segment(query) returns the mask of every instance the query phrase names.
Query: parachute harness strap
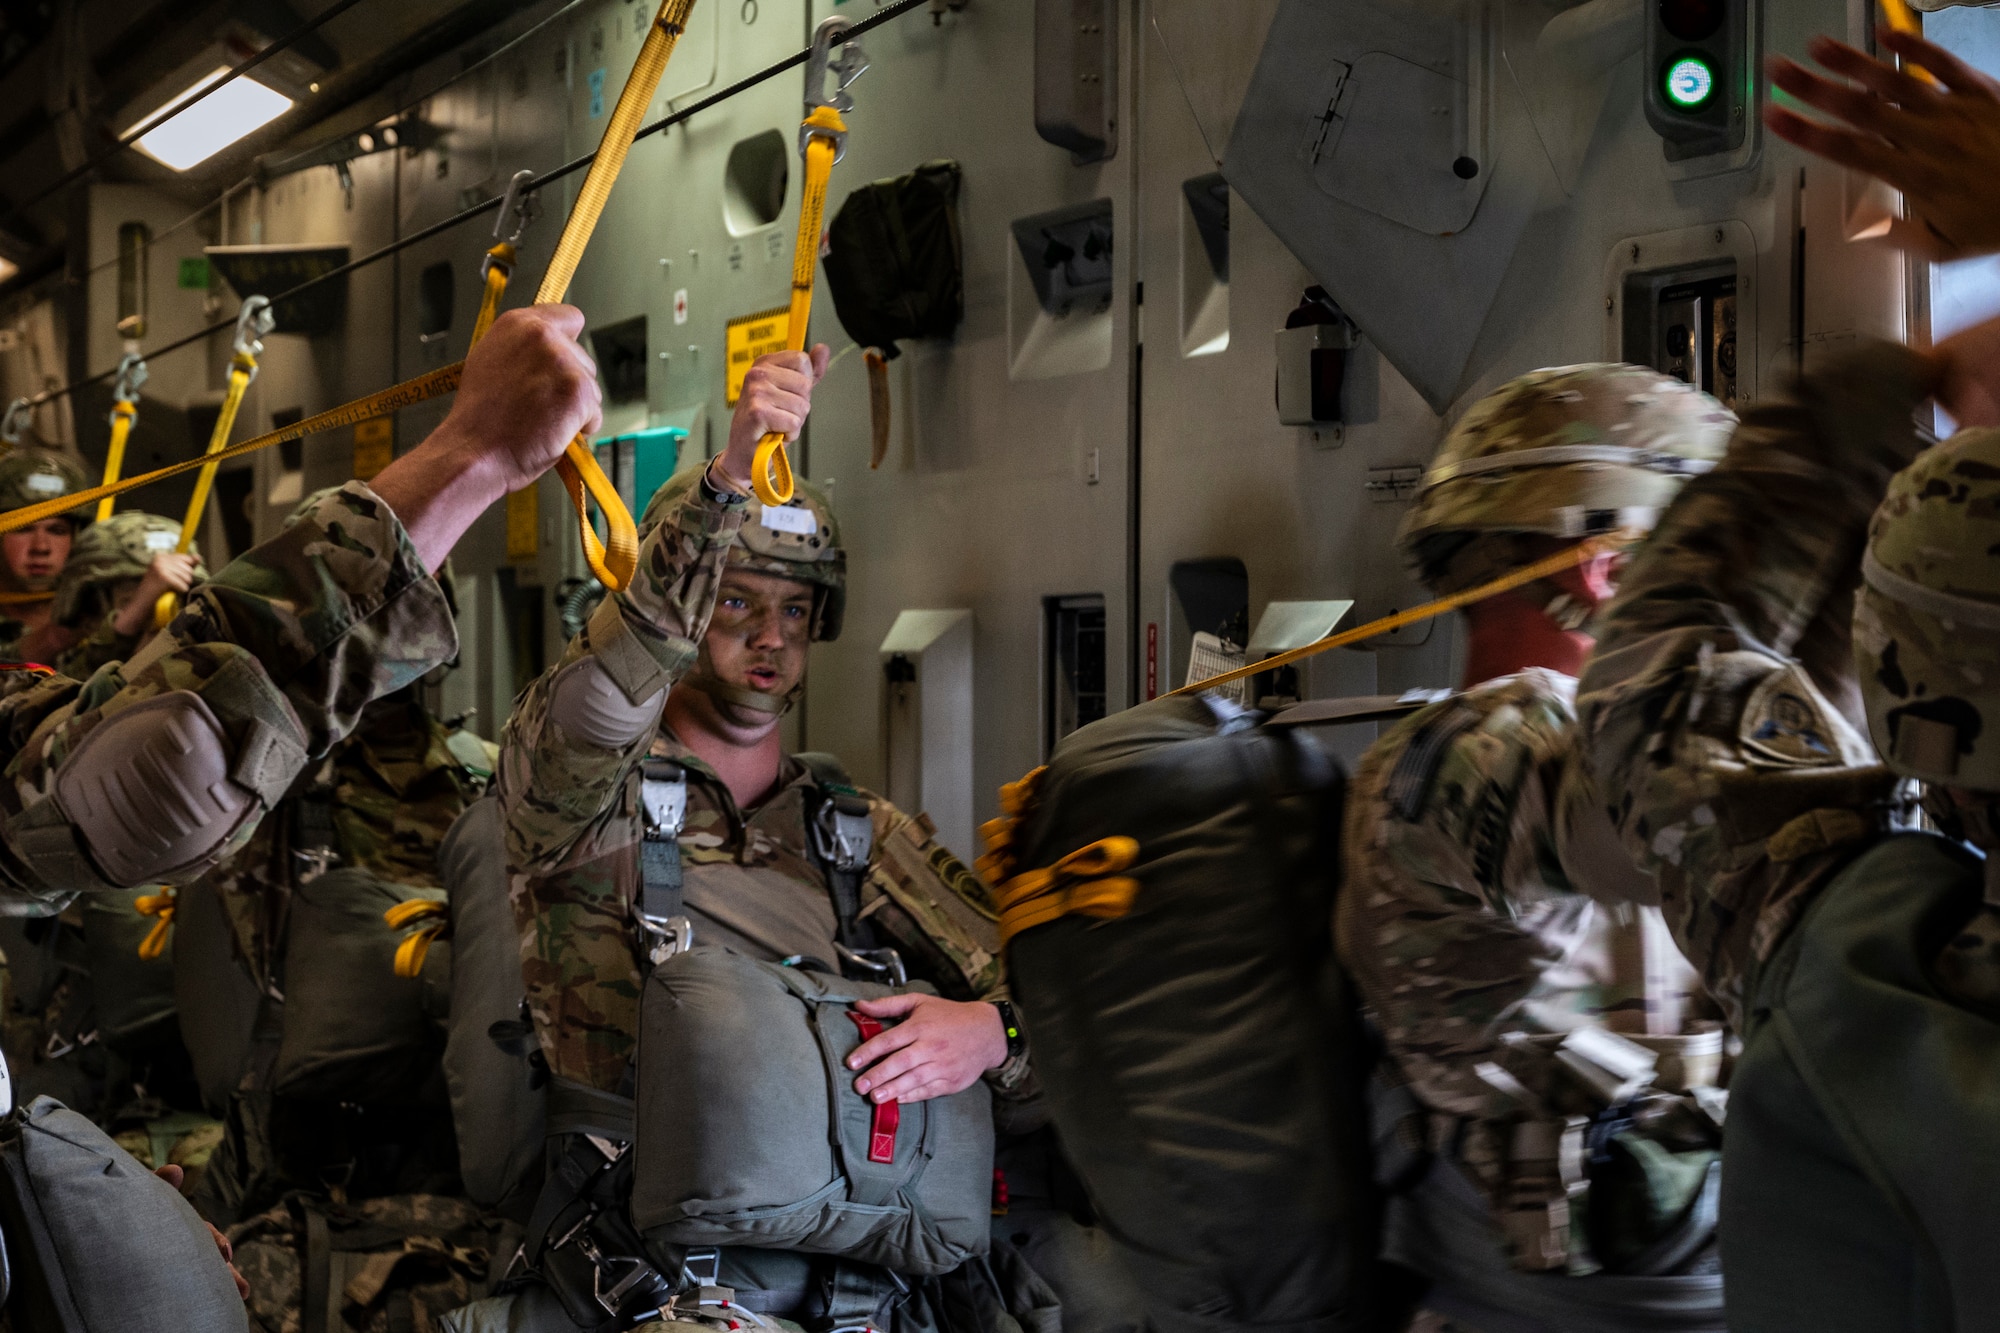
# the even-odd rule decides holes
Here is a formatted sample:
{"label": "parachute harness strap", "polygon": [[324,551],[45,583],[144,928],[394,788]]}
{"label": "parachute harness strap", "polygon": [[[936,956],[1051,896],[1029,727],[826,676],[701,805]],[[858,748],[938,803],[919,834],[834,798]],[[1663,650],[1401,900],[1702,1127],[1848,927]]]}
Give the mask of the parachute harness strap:
{"label": "parachute harness strap", "polygon": [[[175,550],[184,555],[192,549],[224,450],[228,444],[245,392],[258,373],[257,358],[263,349],[261,339],[272,331],[275,322],[268,299],[258,294],[245,299],[239,314],[226,394],[200,468]],[[178,593],[162,593],[155,605],[154,626],[164,628],[178,611]]]}
{"label": "parachute harness strap", "polygon": [[[107,486],[119,481],[129,434],[136,421],[139,392],[149,374],[142,356],[134,352],[125,355],[119,365],[113,388],[114,404],[109,416],[110,434],[102,482]],[[96,521],[103,522],[112,517],[116,496],[108,495],[98,502]]]}
{"label": "parachute harness strap", "polygon": [[[841,113],[853,111],[854,102],[847,88],[868,66],[859,42],[843,42],[837,59],[831,57],[833,48],[853,25],[843,17],[829,17],[817,27],[805,77],[804,117],[800,128],[800,149],[804,162],[804,185],[795,249],[787,343],[788,350],[805,350],[825,211],[826,194],[833,166],[844,156],[847,128]],[[768,433],[758,442],[752,468],[752,487],[760,503],[780,506],[792,500],[794,480],[782,433]],[[837,89],[829,96],[824,89],[829,72],[838,75]]]}
{"label": "parachute harness strap", "polygon": [[[609,120],[598,153],[586,175],[534,302],[539,305],[563,300],[675,46],[686,25],[695,0],[663,0]],[[585,436],[579,434],[569,445],[557,468],[579,518],[579,534],[591,572],[611,591],[624,590],[637,568],[638,546],[636,526],[621,497],[600,468]],[[605,516],[608,541],[600,541],[588,518],[587,495]]]}

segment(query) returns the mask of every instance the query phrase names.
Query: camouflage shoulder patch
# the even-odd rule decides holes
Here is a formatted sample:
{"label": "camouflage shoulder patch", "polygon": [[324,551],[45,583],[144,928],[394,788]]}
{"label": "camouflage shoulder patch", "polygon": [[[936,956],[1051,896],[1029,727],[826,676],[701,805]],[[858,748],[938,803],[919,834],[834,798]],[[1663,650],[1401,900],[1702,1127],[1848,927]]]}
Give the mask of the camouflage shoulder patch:
{"label": "camouflage shoulder patch", "polygon": [[1797,667],[1774,672],[1757,686],[1746,704],[1737,736],[1746,761],[1754,765],[1793,767],[1815,767],[1841,764],[1837,726],[1825,716],[1822,699]]}

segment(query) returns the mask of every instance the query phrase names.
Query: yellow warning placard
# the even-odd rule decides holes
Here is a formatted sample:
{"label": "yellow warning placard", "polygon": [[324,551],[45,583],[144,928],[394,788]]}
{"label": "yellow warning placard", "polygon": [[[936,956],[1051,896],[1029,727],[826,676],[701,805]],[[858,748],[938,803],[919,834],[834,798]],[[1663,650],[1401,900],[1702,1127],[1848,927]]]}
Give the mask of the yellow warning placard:
{"label": "yellow warning placard", "polygon": [[505,504],[506,554],[509,561],[532,560],[538,555],[539,487],[538,483],[508,494]]}
{"label": "yellow warning placard", "polygon": [[353,466],[355,479],[370,480],[386,468],[393,459],[393,417],[381,416],[359,421],[354,428]]}
{"label": "yellow warning placard", "polygon": [[727,404],[734,405],[740,397],[747,372],[760,356],[786,349],[789,333],[789,308],[785,307],[729,320],[726,327]]}

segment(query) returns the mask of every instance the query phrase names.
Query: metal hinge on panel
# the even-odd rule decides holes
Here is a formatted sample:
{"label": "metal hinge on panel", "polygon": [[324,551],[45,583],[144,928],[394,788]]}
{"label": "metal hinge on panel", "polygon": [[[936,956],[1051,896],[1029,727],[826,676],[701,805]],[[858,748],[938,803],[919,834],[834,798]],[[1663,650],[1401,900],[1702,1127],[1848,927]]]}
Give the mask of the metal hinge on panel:
{"label": "metal hinge on panel", "polygon": [[1334,61],[1328,76],[1329,88],[1327,92],[1324,112],[1309,118],[1305,156],[1308,164],[1317,164],[1321,157],[1331,150],[1330,140],[1338,140],[1333,128],[1341,116],[1340,101],[1347,87],[1352,68],[1351,63]]}
{"label": "metal hinge on panel", "polygon": [[1392,466],[1369,469],[1364,488],[1370,499],[1377,502],[1405,501],[1412,497],[1421,481],[1424,468],[1417,466]]}

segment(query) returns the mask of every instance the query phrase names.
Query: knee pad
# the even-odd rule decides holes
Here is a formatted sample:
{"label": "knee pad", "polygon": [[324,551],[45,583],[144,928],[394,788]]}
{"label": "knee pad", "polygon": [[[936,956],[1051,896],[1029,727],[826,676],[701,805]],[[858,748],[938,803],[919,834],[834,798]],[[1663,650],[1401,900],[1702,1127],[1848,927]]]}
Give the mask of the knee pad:
{"label": "knee pad", "polygon": [[230,777],[236,756],[216,715],[199,695],[177,690],[144,700],[99,724],[58,768],[54,794],[77,837],[107,880],[121,886],[138,886],[180,878],[228,842],[258,808],[259,795]]}
{"label": "knee pad", "polygon": [[657,723],[667,691],[659,689],[638,703],[633,703],[595,656],[586,656],[559,670],[550,686],[550,718],[570,737],[606,750],[621,750],[650,733]]}

